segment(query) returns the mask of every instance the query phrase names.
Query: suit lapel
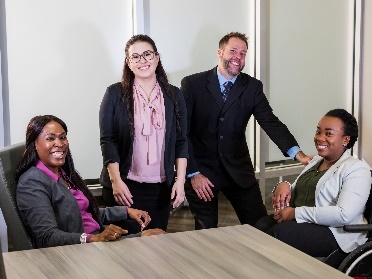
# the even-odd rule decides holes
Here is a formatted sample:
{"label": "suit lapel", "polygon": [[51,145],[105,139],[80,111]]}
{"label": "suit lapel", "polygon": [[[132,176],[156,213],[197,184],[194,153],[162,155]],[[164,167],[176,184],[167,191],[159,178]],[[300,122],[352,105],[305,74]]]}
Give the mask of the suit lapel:
{"label": "suit lapel", "polygon": [[244,91],[246,86],[245,87],[245,82],[243,79],[241,74],[239,74],[233,86],[232,87],[228,97],[223,107],[223,109],[222,113],[223,113],[231,107],[231,106],[239,97]]}
{"label": "suit lapel", "polygon": [[217,74],[217,67],[215,67],[209,74],[207,78],[208,83],[207,84],[206,86],[210,94],[211,94],[221,111],[223,109],[224,103],[222,99],[222,95],[219,84]]}

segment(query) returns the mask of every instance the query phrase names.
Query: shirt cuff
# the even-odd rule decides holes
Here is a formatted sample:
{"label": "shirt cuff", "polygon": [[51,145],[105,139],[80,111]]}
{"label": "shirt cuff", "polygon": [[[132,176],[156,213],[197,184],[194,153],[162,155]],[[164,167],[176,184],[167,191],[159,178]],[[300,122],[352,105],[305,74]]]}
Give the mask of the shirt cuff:
{"label": "shirt cuff", "polygon": [[198,171],[193,173],[187,175],[187,176],[185,177],[190,178],[196,175],[196,174],[200,174],[200,172]]}
{"label": "shirt cuff", "polygon": [[292,160],[295,160],[295,157],[298,152],[302,150],[297,146],[293,146],[293,147],[287,150],[287,154],[291,157]]}

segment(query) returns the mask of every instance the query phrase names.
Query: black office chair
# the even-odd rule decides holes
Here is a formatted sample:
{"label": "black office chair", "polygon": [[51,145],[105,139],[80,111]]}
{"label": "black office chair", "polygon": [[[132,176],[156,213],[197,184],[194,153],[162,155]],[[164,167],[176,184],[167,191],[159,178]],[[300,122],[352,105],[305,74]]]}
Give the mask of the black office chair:
{"label": "black office chair", "polygon": [[0,205],[7,227],[13,247],[13,250],[16,251],[32,249],[32,243],[27,231],[19,215],[16,203],[16,190],[15,171],[25,149],[25,143],[23,142],[0,149]]}
{"label": "black office chair", "polygon": [[323,262],[334,267],[348,275],[353,277],[364,278],[372,278],[372,187],[366,206],[364,213],[365,217],[369,224],[363,225],[346,225],[342,228],[348,232],[367,232],[368,241],[364,244],[358,247],[350,253],[346,253],[339,249],[335,251],[323,260]]}
{"label": "black office chair", "polygon": [[[0,279],[6,279],[6,274],[4,264],[2,252],[0,249]],[[1,239],[0,241],[0,248],[1,246]]]}

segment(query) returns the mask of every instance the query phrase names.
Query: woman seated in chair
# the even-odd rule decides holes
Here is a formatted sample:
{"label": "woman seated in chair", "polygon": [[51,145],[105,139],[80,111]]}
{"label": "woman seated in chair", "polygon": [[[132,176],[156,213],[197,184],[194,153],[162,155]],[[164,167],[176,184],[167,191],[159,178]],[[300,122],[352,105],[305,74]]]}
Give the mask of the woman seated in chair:
{"label": "woman seated in chair", "polygon": [[257,228],[294,247],[314,257],[324,257],[340,247],[345,252],[350,252],[358,246],[366,242],[366,234],[362,233],[343,232],[343,225],[352,224],[363,224],[367,223],[363,216],[364,208],[370,192],[371,182],[371,175],[368,165],[350,155],[348,149],[353,147],[358,137],[358,127],[356,119],[344,109],[335,109],[330,111],[319,121],[314,138],[315,146],[319,156],[315,156],[292,185],[287,181],[279,183],[273,190],[272,202],[275,214],[263,218],[256,224]]}
{"label": "woman seated in chair", "polygon": [[[60,118],[50,115],[32,117],[27,127],[26,136],[26,149],[16,171],[17,188],[16,195],[19,212],[22,219],[31,236],[35,248],[103,241],[110,241],[118,239],[128,231],[110,223],[124,220],[129,217],[137,221],[143,230],[151,220],[147,212],[122,206],[99,208],[95,199],[74,167],[67,137],[67,126]],[[136,234],[143,236],[166,233],[160,229],[152,229]]]}

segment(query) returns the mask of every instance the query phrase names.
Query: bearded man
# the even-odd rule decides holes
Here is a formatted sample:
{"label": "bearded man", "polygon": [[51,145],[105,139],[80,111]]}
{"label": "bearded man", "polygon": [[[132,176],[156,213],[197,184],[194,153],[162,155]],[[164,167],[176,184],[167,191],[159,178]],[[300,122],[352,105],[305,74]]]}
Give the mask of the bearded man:
{"label": "bearded man", "polygon": [[181,82],[181,90],[184,96],[187,108],[189,157],[185,187],[186,197],[195,220],[195,229],[204,229],[218,227],[218,195],[221,191],[231,203],[239,219],[240,223],[253,225],[261,218],[267,215],[267,213],[255,175],[246,140],[245,131],[249,119],[253,115],[263,129],[285,155],[306,165],[311,158],[303,153],[299,147],[297,142],[286,126],[275,116],[263,91],[263,86],[262,82],[242,72],[245,65],[245,60],[248,49],[248,40],[245,34],[237,32],[231,32],[223,37],[220,41],[217,53],[219,61],[218,66],[210,70],[185,77]]}

